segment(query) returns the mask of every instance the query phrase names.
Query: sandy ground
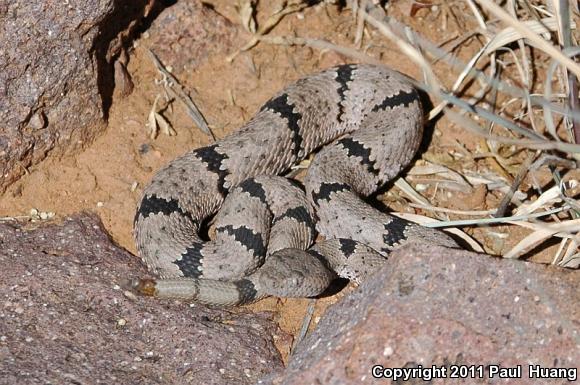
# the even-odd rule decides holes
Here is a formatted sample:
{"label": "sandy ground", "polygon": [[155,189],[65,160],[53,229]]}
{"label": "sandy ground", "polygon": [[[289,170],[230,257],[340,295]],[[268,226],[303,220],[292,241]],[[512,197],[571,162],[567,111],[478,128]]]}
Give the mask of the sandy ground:
{"label": "sandy ground", "polygon": [[[27,175],[10,187],[0,203],[0,216],[27,215],[33,207],[41,212],[56,212],[56,219],[85,209],[98,213],[114,241],[132,253],[136,252],[131,232],[134,214],[142,189],[157,169],[186,151],[210,143],[208,138],[194,126],[181,106],[177,104],[162,112],[177,132],[176,136],[159,135],[156,139],[149,139],[145,124],[153,102],[162,89],[153,81],[160,76],[138,40],[130,51],[128,70],[135,85],[134,91],[126,98],[116,91],[106,132],[79,153],[60,158],[50,157],[39,165],[30,168]],[[307,48],[260,44],[228,64],[224,54],[210,56],[206,62],[189,73],[180,76],[180,80],[187,89],[196,91],[192,95],[218,138],[232,132],[251,116],[268,98],[290,81],[317,70],[352,60],[328,51],[322,52]],[[287,16],[273,31],[271,35],[291,35],[324,38],[346,46],[352,46],[356,25],[350,11],[339,12],[334,6],[310,8],[301,13]],[[394,2],[391,14],[434,42],[443,42],[462,33],[473,21],[466,18],[464,26],[445,16],[443,10],[422,9],[413,17],[409,16],[408,1]],[[482,139],[450,123],[445,118],[437,122],[434,136],[423,158],[444,161],[450,154],[462,152],[469,155],[482,151]],[[502,196],[482,188],[466,194],[431,187],[422,193],[438,206],[467,210],[495,208]],[[417,67],[380,35],[369,30],[365,35],[363,46],[369,54],[380,58],[384,63],[412,76],[421,77]],[[266,299],[252,306],[277,312],[282,328],[294,334],[300,326],[309,300]],[[499,254],[507,250],[527,233],[518,228],[501,226],[489,229],[467,229],[490,253]],[[402,193],[395,188],[383,197],[386,204],[394,210],[422,213],[406,207]],[[467,157],[461,166],[476,171],[494,170],[493,162],[486,158],[475,159]],[[238,23],[236,10],[227,0],[211,1],[215,9],[234,23]],[[478,50],[480,45],[467,42],[454,52],[465,61]],[[438,74],[445,83],[452,84],[456,77],[441,66]],[[259,8],[258,19],[262,21],[271,10],[267,4]],[[336,296],[317,302],[317,310],[337,300]],[[249,38],[249,34],[240,34],[240,46]]]}

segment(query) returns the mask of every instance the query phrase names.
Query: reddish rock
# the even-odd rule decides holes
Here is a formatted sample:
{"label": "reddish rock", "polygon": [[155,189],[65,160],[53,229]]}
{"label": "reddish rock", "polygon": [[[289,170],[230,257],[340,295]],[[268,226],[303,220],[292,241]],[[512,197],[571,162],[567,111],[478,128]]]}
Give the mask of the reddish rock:
{"label": "reddish rock", "polygon": [[233,44],[239,37],[239,29],[227,19],[205,5],[199,0],[181,0],[174,5],[163,10],[155,20],[147,31],[147,38],[141,40],[141,44],[154,52],[165,66],[171,66],[174,73],[178,74],[183,71],[193,70],[206,61],[209,56],[221,53],[231,53]]}
{"label": "reddish rock", "polygon": [[[288,368],[281,374],[262,380],[259,384],[400,384],[471,384],[475,383],[546,384],[569,384],[568,379],[529,379],[528,364],[539,365],[544,368],[577,368],[580,358],[580,272],[517,261],[499,259],[462,251],[429,246],[412,246],[394,254],[386,267],[330,309],[312,334],[304,340],[290,360]],[[409,381],[373,378],[371,368],[375,365],[392,368],[448,366],[446,378],[427,381],[415,378]],[[474,370],[483,370],[483,378],[459,380],[450,378],[452,365],[475,365]],[[500,365],[504,368],[522,366],[522,378],[500,380],[497,375],[490,381],[489,365]],[[574,378],[576,372],[569,370],[562,374]]]}
{"label": "reddish rock", "polygon": [[66,220],[62,225],[51,224],[29,229],[16,225],[0,224],[0,384],[250,384],[271,371],[283,368],[280,357],[272,342],[272,335],[279,332],[270,319],[261,314],[249,314],[240,308],[234,312],[169,301],[164,302],[128,295],[118,286],[125,278],[146,274],[139,260],[112,244],[96,217],[80,215]]}
{"label": "reddish rock", "polygon": [[70,2],[34,0],[0,2],[0,193],[25,172],[25,168],[43,159],[49,151],[55,149],[59,152],[81,145],[93,139],[104,126],[104,119],[111,101],[113,86],[112,60],[120,51],[122,45],[121,41],[128,36],[137,23],[152,6],[156,0],[141,0],[129,2],[85,0]]}

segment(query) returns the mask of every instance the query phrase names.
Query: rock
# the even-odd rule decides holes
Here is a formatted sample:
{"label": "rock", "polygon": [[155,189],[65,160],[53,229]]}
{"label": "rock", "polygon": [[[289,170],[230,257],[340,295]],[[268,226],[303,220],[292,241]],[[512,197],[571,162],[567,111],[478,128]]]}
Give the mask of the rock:
{"label": "rock", "polygon": [[273,370],[283,368],[280,357],[272,342],[272,335],[280,332],[265,315],[249,314],[238,308],[235,313],[172,301],[163,302],[130,295],[117,286],[125,279],[145,274],[145,269],[138,259],[113,245],[95,217],[84,214],[65,220],[62,225],[50,224],[30,229],[17,225],[0,224],[0,347],[0,384],[94,384],[99,383],[116,384],[249,384]]}
{"label": "rock", "polygon": [[130,2],[85,0],[63,3],[52,1],[33,0],[0,2],[0,193],[25,172],[25,168],[40,161],[53,149],[61,153],[90,141],[105,127],[104,122],[111,100],[113,85],[112,59],[121,51],[122,42],[137,25],[136,21],[142,18],[154,4],[156,0],[141,0]]}
{"label": "rock", "polygon": [[[513,378],[509,384],[531,384],[535,383],[568,384],[567,378],[537,380],[529,378],[529,363],[544,368],[576,368],[580,359],[580,272],[510,260],[504,260],[462,251],[430,246],[412,246],[394,253],[387,266],[329,310],[313,333],[303,341],[291,358],[288,367],[282,374],[273,375],[257,383],[282,385],[299,384],[353,384],[376,383],[414,384],[501,383],[498,372],[490,381],[491,365],[513,368],[521,364],[522,378]],[[390,368],[415,368],[447,365],[446,378],[433,380],[417,378],[407,381],[384,378],[374,380],[371,370],[374,365]],[[481,365],[483,378],[462,380],[450,378],[452,365]],[[577,369],[566,369],[559,374],[575,379]]]}
{"label": "rock", "polygon": [[163,10],[155,20],[147,31],[148,38],[143,39],[139,42],[154,52],[164,65],[171,68],[174,73],[178,75],[182,72],[194,70],[207,60],[208,56],[223,53],[230,53],[233,44],[239,37],[239,29],[227,19],[212,9],[202,4],[201,0],[181,0],[174,5]]}

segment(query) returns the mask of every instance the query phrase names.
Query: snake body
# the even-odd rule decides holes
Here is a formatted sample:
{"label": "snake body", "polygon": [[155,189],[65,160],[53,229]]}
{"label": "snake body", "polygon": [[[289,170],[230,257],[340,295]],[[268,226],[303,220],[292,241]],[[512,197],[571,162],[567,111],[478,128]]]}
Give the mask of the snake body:
{"label": "snake body", "polygon": [[[163,297],[181,297],[216,305],[231,305],[247,303],[266,296],[314,296],[322,293],[337,275],[359,281],[383,264],[391,250],[411,241],[417,241],[455,247],[455,242],[444,234],[386,214],[369,205],[363,200],[397,175],[412,159],[422,139],[423,115],[418,93],[403,75],[384,67],[368,65],[341,65],[298,80],[273,97],[239,130],[211,145],[193,150],[174,160],[156,174],[145,190],[135,218],[135,236],[139,253],[152,272],[162,279],[136,281],[135,286],[141,293]],[[278,176],[320,147],[304,179],[305,193],[289,181]],[[209,241],[199,233],[209,219],[221,207],[215,219],[215,238]],[[311,247],[316,228],[326,240]]]}

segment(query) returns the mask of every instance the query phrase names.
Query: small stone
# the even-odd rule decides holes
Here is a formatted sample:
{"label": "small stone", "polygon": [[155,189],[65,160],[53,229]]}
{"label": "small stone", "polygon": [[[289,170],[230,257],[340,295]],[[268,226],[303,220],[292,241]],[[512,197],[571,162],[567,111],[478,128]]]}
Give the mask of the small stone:
{"label": "small stone", "polygon": [[383,351],[383,356],[388,357],[392,355],[394,351],[392,347],[391,346],[387,346]]}
{"label": "small stone", "polygon": [[123,295],[127,298],[131,300],[136,300],[137,298],[137,297],[133,292],[126,290],[124,292],[123,290]]}
{"label": "small stone", "polygon": [[420,192],[423,191],[427,190],[429,186],[425,184],[416,184],[415,189]]}
{"label": "small stone", "polygon": [[30,119],[28,123],[28,126],[36,130],[42,129],[46,127],[47,127],[47,121],[46,117],[42,111],[37,111]]}

